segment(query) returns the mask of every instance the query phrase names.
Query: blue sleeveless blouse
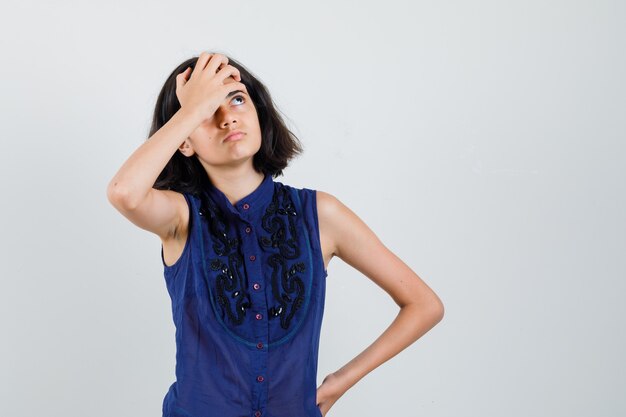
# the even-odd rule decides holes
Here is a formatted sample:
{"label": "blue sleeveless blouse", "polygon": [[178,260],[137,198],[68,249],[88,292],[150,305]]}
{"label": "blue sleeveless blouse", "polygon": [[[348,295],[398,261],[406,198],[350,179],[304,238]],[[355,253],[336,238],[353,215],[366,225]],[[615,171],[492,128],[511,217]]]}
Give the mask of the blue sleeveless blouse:
{"label": "blue sleeveless blouse", "polygon": [[175,327],[176,356],[175,379],[164,397],[162,411],[164,417],[322,417],[316,402],[319,339],[324,307],[326,271],[321,250],[316,204],[316,191],[308,188],[297,189],[275,180],[267,173],[262,183],[252,192],[233,205],[221,191],[209,183],[200,195],[183,193],[190,210],[188,237],[180,258],[171,266],[166,265],[161,251],[166,286],[170,296]]}

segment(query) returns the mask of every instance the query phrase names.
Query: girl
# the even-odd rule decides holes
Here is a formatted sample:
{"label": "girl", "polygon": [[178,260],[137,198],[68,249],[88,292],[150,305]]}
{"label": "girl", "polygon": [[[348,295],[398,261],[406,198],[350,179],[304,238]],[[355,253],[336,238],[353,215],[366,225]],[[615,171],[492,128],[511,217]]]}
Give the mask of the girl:
{"label": "girl", "polygon": [[[163,399],[163,416],[242,417],[324,417],[335,402],[361,378],[417,340],[443,318],[443,304],[436,294],[404,263],[387,248],[361,219],[331,194],[306,188],[295,188],[274,179],[302,149],[298,139],[287,129],[264,85],[239,63],[223,54],[205,52],[180,64],[168,77],[158,97],[149,138],[129,157],[109,183],[106,195],[113,206],[134,224],[159,236],[162,242],[161,256],[176,329],[176,378]],[[335,255],[361,272],[388,293],[400,308],[397,317],[379,338],[345,366],[325,377],[320,387],[316,387],[318,350],[328,264]]]}

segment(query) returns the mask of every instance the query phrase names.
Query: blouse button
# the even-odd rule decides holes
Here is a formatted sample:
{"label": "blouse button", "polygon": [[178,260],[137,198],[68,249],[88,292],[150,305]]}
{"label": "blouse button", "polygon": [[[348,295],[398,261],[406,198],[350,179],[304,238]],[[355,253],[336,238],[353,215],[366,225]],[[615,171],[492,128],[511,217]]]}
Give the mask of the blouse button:
{"label": "blouse button", "polygon": [[261,412],[262,411],[258,410],[256,411],[255,412],[255,417],[259,417],[261,416]]}
{"label": "blouse button", "polygon": [[262,319],[262,315],[259,313],[257,313],[255,317],[256,317],[257,321],[258,320]]}
{"label": "blouse button", "polygon": [[262,349],[263,348],[263,344],[264,343],[260,342],[257,344],[257,348],[259,349]]}
{"label": "blouse button", "polygon": [[251,232],[251,228],[250,227],[246,227],[245,231],[247,232],[245,233],[250,233]]}
{"label": "blouse button", "polygon": [[257,375],[257,380],[258,382],[262,382],[264,379],[264,377],[260,375],[258,377]]}
{"label": "blouse button", "polygon": [[257,290],[261,287],[260,286],[258,283],[254,283],[253,286],[254,289]]}
{"label": "blouse button", "polygon": [[256,259],[255,255],[252,255],[248,258],[252,261],[254,261]]}
{"label": "blouse button", "polygon": [[243,206],[243,207],[246,211],[250,206],[248,203],[244,203]]}

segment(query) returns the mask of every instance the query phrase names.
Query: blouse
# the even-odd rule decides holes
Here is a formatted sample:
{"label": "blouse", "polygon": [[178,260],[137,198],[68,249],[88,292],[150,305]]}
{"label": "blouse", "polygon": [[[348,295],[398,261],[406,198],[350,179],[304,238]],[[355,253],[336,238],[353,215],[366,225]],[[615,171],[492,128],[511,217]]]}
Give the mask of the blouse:
{"label": "blouse", "polygon": [[321,250],[316,203],[316,191],[308,188],[295,188],[274,180],[270,174],[265,174],[263,181],[256,189],[233,205],[221,191],[209,182],[200,194],[183,193],[189,208],[189,233],[180,258],[171,266],[166,265],[161,251],[165,281],[170,298],[175,329],[176,358],[175,379],[163,399],[162,417],[321,417],[322,413],[316,403],[319,338],[324,308],[326,271]]}

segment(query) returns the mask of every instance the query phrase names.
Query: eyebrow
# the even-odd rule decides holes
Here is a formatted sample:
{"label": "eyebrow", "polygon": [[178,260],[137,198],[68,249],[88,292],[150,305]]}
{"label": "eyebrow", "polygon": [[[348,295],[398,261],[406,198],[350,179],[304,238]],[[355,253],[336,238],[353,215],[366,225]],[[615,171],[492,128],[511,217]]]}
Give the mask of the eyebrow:
{"label": "eyebrow", "polygon": [[241,90],[236,90],[231,92],[225,97],[228,98],[229,98],[234,95],[238,93],[248,94]]}

